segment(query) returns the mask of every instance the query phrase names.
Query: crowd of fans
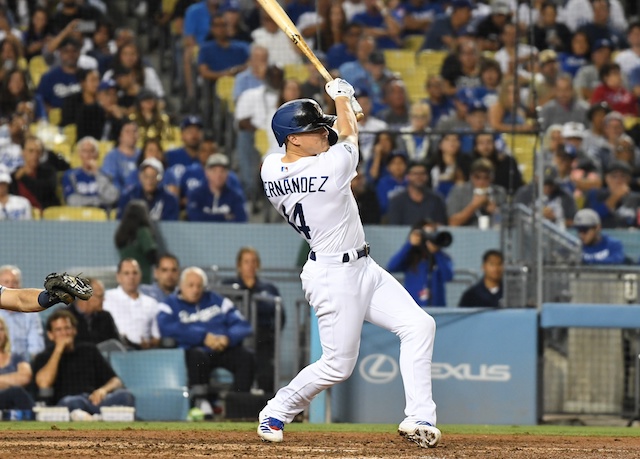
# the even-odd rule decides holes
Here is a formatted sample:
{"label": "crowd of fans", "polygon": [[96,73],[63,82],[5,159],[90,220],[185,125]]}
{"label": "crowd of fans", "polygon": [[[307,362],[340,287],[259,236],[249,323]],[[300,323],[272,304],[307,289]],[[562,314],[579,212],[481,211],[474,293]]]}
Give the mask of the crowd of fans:
{"label": "crowd of fans", "polygon": [[[413,224],[422,219],[455,226],[498,225],[503,202],[531,203],[537,191],[530,174],[521,173],[532,164],[518,164],[511,139],[544,132],[542,147],[545,164],[545,217],[568,228],[576,211],[587,206],[597,212],[604,228],[640,226],[640,172],[640,23],[627,20],[638,12],[618,0],[583,0],[527,2],[510,1],[347,0],[340,2],[290,0],[285,9],[331,72],[353,83],[365,115],[360,122],[360,175],[353,187],[365,223]],[[119,11],[117,6],[98,0],[16,0],[0,3],[0,212],[1,219],[29,219],[51,206],[95,206],[119,219],[130,200],[144,200],[153,220],[248,222],[261,208],[258,137],[266,135],[266,154],[279,149],[269,127],[272,113],[283,102],[300,97],[315,97],[330,113],[332,101],[324,95],[322,78],[256,3],[233,0],[148,1],[134,11]],[[442,65],[415,68],[427,98],[416,97],[415,76],[389,69],[386,59],[390,50],[410,49],[443,55]],[[225,106],[210,90],[223,78],[233,78],[233,89]],[[57,126],[67,148],[57,149],[41,128],[47,123]],[[139,14],[137,30],[117,26],[125,16]],[[165,60],[170,52],[172,79],[151,64]],[[234,122],[212,125],[212,119],[229,108]],[[170,35],[171,48],[156,45],[163,34]],[[234,136],[214,131],[221,126]],[[291,76],[292,67],[305,76]]]}

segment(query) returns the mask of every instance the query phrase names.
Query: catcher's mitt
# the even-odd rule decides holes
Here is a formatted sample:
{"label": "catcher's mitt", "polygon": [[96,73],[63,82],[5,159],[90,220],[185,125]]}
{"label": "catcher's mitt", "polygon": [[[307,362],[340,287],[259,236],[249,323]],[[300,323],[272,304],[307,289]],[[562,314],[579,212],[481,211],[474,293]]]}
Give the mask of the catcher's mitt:
{"label": "catcher's mitt", "polygon": [[73,302],[76,297],[84,300],[88,299],[92,296],[93,291],[89,281],[85,278],[69,275],[66,273],[51,273],[45,278],[44,287],[49,294],[51,298],[56,298],[67,304]]}

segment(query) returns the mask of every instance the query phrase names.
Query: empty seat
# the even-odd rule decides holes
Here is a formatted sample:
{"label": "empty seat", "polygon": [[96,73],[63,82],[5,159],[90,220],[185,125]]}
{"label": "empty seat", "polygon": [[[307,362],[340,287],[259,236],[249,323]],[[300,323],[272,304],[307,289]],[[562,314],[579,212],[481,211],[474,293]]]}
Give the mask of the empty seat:
{"label": "empty seat", "polygon": [[42,217],[45,220],[72,221],[106,221],[108,218],[106,211],[104,209],[93,207],[82,207],[60,206],[52,206],[43,210]]}
{"label": "empty seat", "polygon": [[439,74],[441,70],[444,61],[447,55],[447,51],[435,51],[425,50],[418,53],[417,58],[417,63],[419,68],[427,72],[427,75]]}
{"label": "empty seat", "polygon": [[416,65],[415,52],[411,50],[393,49],[388,49],[383,51],[385,59],[385,64],[387,68],[394,72],[398,72],[402,75],[415,71]]}

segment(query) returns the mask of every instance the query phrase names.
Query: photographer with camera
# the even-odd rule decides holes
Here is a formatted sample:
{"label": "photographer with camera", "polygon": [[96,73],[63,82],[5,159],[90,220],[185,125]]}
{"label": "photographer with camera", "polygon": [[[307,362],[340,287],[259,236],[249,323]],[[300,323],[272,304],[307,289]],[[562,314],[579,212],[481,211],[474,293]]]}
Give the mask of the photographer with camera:
{"label": "photographer with camera", "polygon": [[420,307],[446,306],[446,298],[445,283],[453,280],[453,262],[449,255],[440,250],[449,246],[454,241],[450,232],[437,230],[438,224],[423,218],[413,226],[406,242],[390,260],[387,267],[388,272],[404,272],[404,286]]}
{"label": "photographer with camera", "polygon": [[447,199],[447,212],[449,216],[449,226],[477,226],[483,229],[487,229],[497,224],[500,213],[500,207],[506,202],[506,191],[501,186],[493,184],[494,176],[494,166],[487,158],[481,158],[474,161],[471,166],[469,182],[455,186],[451,191]]}

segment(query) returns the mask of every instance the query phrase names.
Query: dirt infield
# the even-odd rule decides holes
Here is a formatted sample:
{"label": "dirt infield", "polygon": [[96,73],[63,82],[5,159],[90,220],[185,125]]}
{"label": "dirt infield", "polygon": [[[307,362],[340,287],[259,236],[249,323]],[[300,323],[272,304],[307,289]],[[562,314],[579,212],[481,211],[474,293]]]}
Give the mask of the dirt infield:
{"label": "dirt infield", "polygon": [[309,433],[297,432],[287,433],[283,444],[266,444],[259,441],[253,432],[183,431],[154,431],[130,429],[117,431],[77,431],[64,425],[60,430],[42,431],[4,431],[0,443],[0,458],[48,458],[87,457],[148,458],[212,457],[224,459],[231,458],[394,458],[467,459],[471,458],[504,459],[579,459],[588,458],[637,459],[640,455],[640,437],[574,437],[519,435],[445,435],[440,446],[434,449],[424,450],[394,434],[333,433]]}

